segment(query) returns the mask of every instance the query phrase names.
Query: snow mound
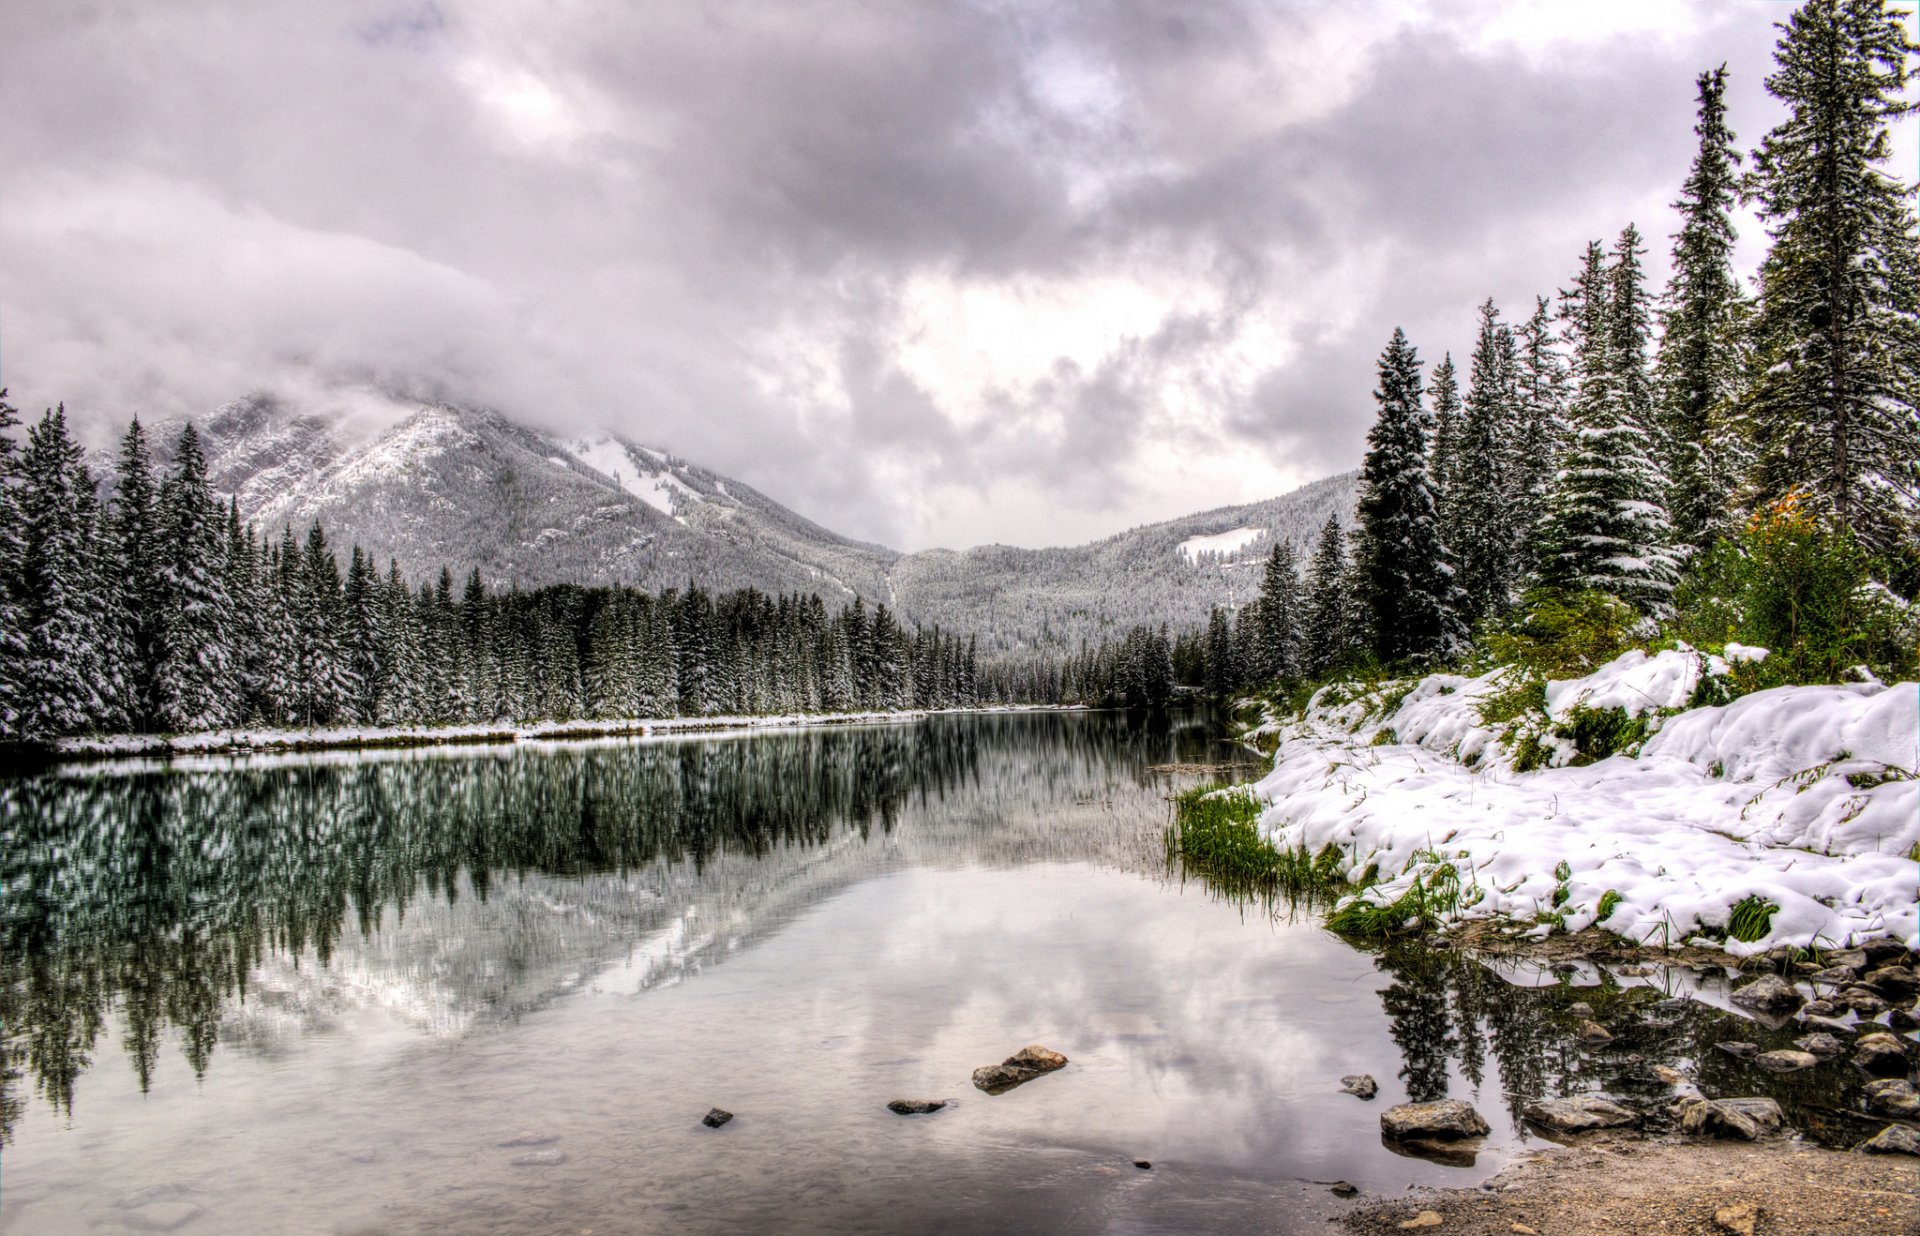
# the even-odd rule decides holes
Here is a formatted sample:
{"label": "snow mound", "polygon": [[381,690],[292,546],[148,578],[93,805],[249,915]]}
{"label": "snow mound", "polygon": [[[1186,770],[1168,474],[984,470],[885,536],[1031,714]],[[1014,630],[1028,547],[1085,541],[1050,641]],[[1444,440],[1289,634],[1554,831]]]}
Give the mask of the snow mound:
{"label": "snow mound", "polygon": [[[1726,932],[1733,906],[1754,897],[1778,907],[1759,940],[1723,942],[1737,956],[1784,944],[1834,946],[1890,934],[1913,942],[1919,929],[1913,855],[1920,835],[1920,684],[1777,687],[1719,706],[1683,710],[1701,676],[1724,669],[1724,662],[1686,649],[1627,655],[1584,678],[1546,684],[1549,719],[1583,706],[1646,715],[1659,726],[1635,756],[1617,755],[1590,764],[1514,772],[1503,729],[1481,721],[1481,706],[1512,681],[1505,668],[1477,677],[1442,674],[1366,690],[1323,688],[1297,721],[1280,724],[1274,770],[1256,786],[1269,803],[1260,827],[1282,849],[1338,847],[1350,879],[1375,865],[1383,881],[1358,896],[1385,906],[1452,867],[1461,891],[1443,919],[1498,917],[1576,931],[1596,923],[1635,942],[1658,944]],[[1553,759],[1565,765],[1572,749],[1561,743]]]}

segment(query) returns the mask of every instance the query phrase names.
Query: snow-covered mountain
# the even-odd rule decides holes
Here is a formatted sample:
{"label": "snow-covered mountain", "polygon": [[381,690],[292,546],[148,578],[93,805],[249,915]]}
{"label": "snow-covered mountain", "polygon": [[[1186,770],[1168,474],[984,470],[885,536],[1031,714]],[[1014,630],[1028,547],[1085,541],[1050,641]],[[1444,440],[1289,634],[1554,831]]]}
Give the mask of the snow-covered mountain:
{"label": "snow-covered mountain", "polygon": [[318,518],[339,550],[358,543],[383,564],[393,557],[411,579],[431,579],[445,564],[460,578],[475,567],[492,586],[624,582],[649,589],[686,586],[816,592],[833,605],[857,596],[889,604],[909,620],[979,634],[988,650],[1070,646],[1137,622],[1198,625],[1212,605],[1245,600],[1257,586],[1259,569],[1276,538],[1292,540],[1303,556],[1331,512],[1351,521],[1355,475],[1334,476],[1278,498],[1139,527],[1088,545],[1037,550],[998,546],[903,553],[836,535],[751,488],[659,449],[603,433],[568,439],[510,421],[492,410],[422,403],[377,433],[350,438],[338,421],[258,396],[229,404],[199,424],[213,486],[237,497],[243,515],[275,533],[289,524],[297,535]]}

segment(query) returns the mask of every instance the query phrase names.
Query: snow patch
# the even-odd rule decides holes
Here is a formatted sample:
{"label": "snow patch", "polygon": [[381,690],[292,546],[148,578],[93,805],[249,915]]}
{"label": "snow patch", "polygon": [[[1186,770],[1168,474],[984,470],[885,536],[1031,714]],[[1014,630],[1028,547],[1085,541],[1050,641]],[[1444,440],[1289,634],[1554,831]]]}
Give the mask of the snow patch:
{"label": "snow patch", "polygon": [[577,438],[565,444],[575,459],[612,480],[623,490],[664,514],[679,519],[675,505],[676,494],[684,502],[699,502],[702,496],[668,471],[653,472],[644,470],[633,459],[633,452],[639,452],[661,464],[665,464],[666,456],[643,447],[628,448],[610,435]]}
{"label": "snow patch", "polygon": [[1203,555],[1228,556],[1238,552],[1255,541],[1269,534],[1262,528],[1243,527],[1216,534],[1192,538],[1178,544],[1178,553],[1189,562],[1198,562]]}
{"label": "snow patch", "polygon": [[[1669,716],[1635,756],[1618,755],[1583,766],[1514,772],[1499,729],[1481,723],[1478,705],[1505,685],[1505,669],[1476,678],[1439,674],[1360,695],[1330,687],[1315,696],[1300,719],[1262,727],[1280,738],[1273,771],[1256,785],[1269,804],[1259,826],[1280,849],[1338,847],[1349,877],[1376,863],[1385,880],[1359,895],[1385,906],[1452,865],[1462,893],[1444,919],[1499,918],[1575,932],[1598,922],[1603,897],[1609,902],[1604,928],[1636,942],[1658,944],[1725,932],[1734,906],[1752,896],[1778,906],[1760,940],[1724,942],[1728,952],[1743,956],[1780,945],[1835,947],[1887,934],[1911,941],[1920,930],[1911,854],[1920,836],[1920,684],[1781,687]],[[1641,712],[1682,707],[1711,661],[1690,649],[1626,655],[1586,678],[1548,684],[1549,710],[1565,713],[1577,704]]]}

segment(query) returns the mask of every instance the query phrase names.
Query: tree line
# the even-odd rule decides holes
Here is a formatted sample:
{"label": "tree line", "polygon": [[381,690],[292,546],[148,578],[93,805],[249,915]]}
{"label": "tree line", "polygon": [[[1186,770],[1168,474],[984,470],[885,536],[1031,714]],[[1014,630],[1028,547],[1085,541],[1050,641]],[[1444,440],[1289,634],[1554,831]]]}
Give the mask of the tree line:
{"label": "tree line", "polygon": [[870,610],[858,599],[832,613],[816,595],[768,596],[751,588],[712,596],[695,585],[651,595],[630,588],[559,586],[494,593],[474,571],[457,594],[450,572],[416,586],[353,547],[344,570],[321,525],[268,538],[213,495],[194,427],[183,428],[164,477],[156,475],[145,430],[134,420],[119,445],[114,491],[104,499],[60,408],[46,411],[20,445],[6,433],[19,419],[0,391],[0,739],[41,740],[80,733],[193,731],[236,726],[394,725],[929,708],[972,705],[1006,690],[980,671],[973,642],[936,629],[907,630],[883,604]]}
{"label": "tree line", "polygon": [[[1817,568],[1801,561],[1750,607],[1796,610],[1770,627],[1781,640],[1801,639],[1813,621],[1861,629],[1920,590],[1920,253],[1910,187],[1888,172],[1891,122],[1916,107],[1904,98],[1915,51],[1900,13],[1877,0],[1810,0],[1781,25],[1776,70],[1764,83],[1789,113],[1744,163],[1725,115],[1726,66],[1698,75],[1697,152],[1678,197],[1671,280],[1660,297],[1647,289],[1642,234],[1629,223],[1611,245],[1589,242],[1567,288],[1510,324],[1491,299],[1481,305],[1464,392],[1451,354],[1426,375],[1414,345],[1397,328],[1378,359],[1377,418],[1369,434],[1355,529],[1328,522],[1303,582],[1289,546],[1275,546],[1259,599],[1230,616],[1222,610],[1178,654],[1184,678],[1220,693],[1274,681],[1313,679],[1352,661],[1411,666],[1456,661],[1486,634],[1555,614],[1613,606],[1636,615],[1641,629],[1733,630],[1727,611],[1784,544],[1843,565],[1821,599],[1809,594]],[[1732,269],[1735,204],[1755,205],[1770,242],[1751,295]]]}

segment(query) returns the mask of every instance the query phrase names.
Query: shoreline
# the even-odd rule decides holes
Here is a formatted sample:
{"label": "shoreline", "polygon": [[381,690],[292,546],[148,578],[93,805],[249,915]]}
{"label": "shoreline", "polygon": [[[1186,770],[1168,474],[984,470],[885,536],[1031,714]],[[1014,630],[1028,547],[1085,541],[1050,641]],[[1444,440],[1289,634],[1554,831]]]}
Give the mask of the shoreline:
{"label": "shoreline", "polygon": [[616,738],[644,738],[744,733],[767,729],[801,729],[827,726],[910,723],[938,716],[1090,711],[1086,705],[994,705],[958,708],[809,714],[736,715],[538,722],[530,724],[472,724],[437,726],[339,726],[304,728],[236,727],[182,734],[75,736],[44,743],[16,743],[0,747],[0,768],[66,765],[125,759],[167,760],[189,757],[510,745]]}

